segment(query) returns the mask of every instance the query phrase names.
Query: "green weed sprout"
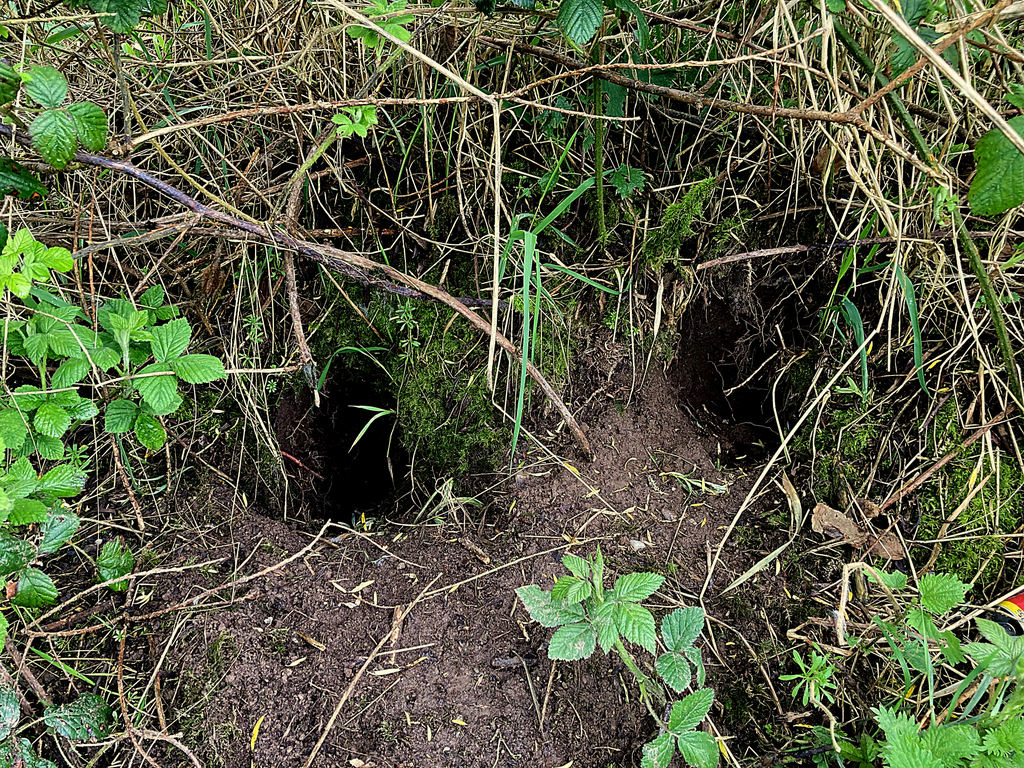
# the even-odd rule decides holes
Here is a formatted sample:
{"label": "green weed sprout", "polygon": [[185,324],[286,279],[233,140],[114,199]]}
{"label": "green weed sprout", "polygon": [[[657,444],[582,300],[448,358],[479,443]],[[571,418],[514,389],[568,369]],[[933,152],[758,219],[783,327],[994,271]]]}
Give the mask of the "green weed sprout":
{"label": "green weed sprout", "polygon": [[[620,576],[611,590],[604,587],[604,559],[598,546],[595,556],[586,559],[569,553],[561,561],[571,574],[558,579],[549,592],[536,585],[522,586],[516,592],[530,616],[544,627],[555,628],[549,644],[548,655],[552,660],[575,661],[590,657],[599,646],[604,653],[614,650],[637,681],[643,702],[659,727],[659,735],[644,747],[641,768],[666,768],[677,750],[688,764],[700,768],[713,768],[718,765],[719,749],[714,737],[696,728],[706,718],[714,699],[713,690],[703,687],[705,674],[700,650],[693,645],[704,628],[705,617],[702,609],[695,607],[677,609],[663,619],[659,638],[654,617],[641,603],[663,585],[664,577],[654,573],[638,572]],[[656,676],[672,691],[682,693],[694,683],[700,687],[669,706],[664,687],[643,670],[626,646],[627,642],[638,646],[655,657]],[[664,652],[658,655],[659,640]]]}

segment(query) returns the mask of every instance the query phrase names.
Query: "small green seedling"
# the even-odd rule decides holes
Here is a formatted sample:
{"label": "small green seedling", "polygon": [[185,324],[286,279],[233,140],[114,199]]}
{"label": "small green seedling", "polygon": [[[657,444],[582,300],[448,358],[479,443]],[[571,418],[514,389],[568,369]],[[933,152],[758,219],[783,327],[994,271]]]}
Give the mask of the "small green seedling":
{"label": "small green seedling", "polygon": [[[665,577],[647,571],[621,575],[611,590],[604,587],[605,564],[599,546],[594,556],[588,559],[568,554],[561,561],[571,574],[558,578],[550,592],[535,585],[521,587],[515,591],[532,618],[543,626],[556,629],[549,643],[548,654],[552,660],[574,661],[589,658],[599,646],[604,653],[614,650],[636,679],[644,702],[659,728],[659,735],[643,748],[642,768],[666,768],[677,750],[688,764],[700,768],[712,768],[718,764],[719,749],[714,737],[696,728],[706,718],[714,699],[713,690],[702,687],[671,704],[667,722],[661,716],[666,710],[667,698],[663,687],[642,670],[625,643],[639,646],[654,657],[657,676],[669,688],[682,694],[694,682],[703,687],[705,674],[700,650],[693,646],[705,626],[703,609],[693,607],[676,609],[662,620],[660,639],[654,617],[641,603],[661,587]],[[658,656],[659,641],[664,651]]]}

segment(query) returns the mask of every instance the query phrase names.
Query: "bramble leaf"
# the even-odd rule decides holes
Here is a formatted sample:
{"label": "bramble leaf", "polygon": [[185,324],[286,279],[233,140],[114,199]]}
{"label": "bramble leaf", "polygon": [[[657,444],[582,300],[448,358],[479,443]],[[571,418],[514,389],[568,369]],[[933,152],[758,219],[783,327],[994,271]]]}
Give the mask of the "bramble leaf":
{"label": "bramble leaf", "polygon": [[4,576],[21,570],[35,555],[34,549],[29,543],[6,532],[0,531],[0,575]]}
{"label": "bramble leaf", "polygon": [[[134,382],[143,400],[149,407],[154,415],[164,415],[171,413],[179,407],[181,399],[177,391],[177,379],[173,374],[169,365],[165,363],[156,363],[143,368],[140,372],[143,376],[136,378]],[[145,375],[167,373],[171,375]]]}
{"label": "bramble leaf", "polygon": [[11,102],[15,99],[22,82],[22,79],[18,72],[6,63],[0,62],[0,106]]}
{"label": "bramble leaf", "polygon": [[548,628],[557,627],[584,619],[585,615],[581,606],[574,604],[565,605],[559,602],[552,601],[551,593],[543,590],[538,585],[530,585],[516,589],[516,593],[533,620]]}
{"label": "bramble leaf", "polygon": [[654,593],[664,582],[664,577],[657,574],[642,572],[636,572],[620,576],[616,581],[613,591],[614,597],[619,600],[631,602],[640,602]]}
{"label": "bramble leaf", "polygon": [[[132,572],[135,564],[135,559],[133,554],[123,543],[119,538],[105,543],[96,562],[101,581],[107,581],[128,575]],[[124,591],[128,585],[128,581],[120,581],[108,586],[113,591]]]}
{"label": "bramble leaf", "polygon": [[551,639],[548,651],[549,658],[553,660],[574,661],[589,657],[594,652],[596,645],[596,634],[592,625],[586,621],[564,625],[555,631]]}
{"label": "bramble leaf", "polygon": [[135,434],[141,444],[148,449],[152,451],[159,450],[166,443],[166,434],[164,428],[159,421],[153,416],[146,413],[140,413],[135,423],[134,428]]}
{"label": "bramble leaf", "polygon": [[23,570],[18,582],[17,591],[11,603],[31,608],[36,608],[55,603],[58,592],[51,578],[43,572],[35,568],[30,567]]}
{"label": "bramble leaf", "polygon": [[74,701],[64,705],[46,708],[43,718],[44,722],[58,734],[72,741],[95,741],[109,734],[113,721],[113,710],[100,695],[92,693],[83,693]]}
{"label": "bramble leaf", "polygon": [[15,194],[21,199],[27,200],[37,195],[41,197],[45,197],[48,191],[28,169],[7,157],[0,157],[0,195]]}
{"label": "bramble leaf", "polygon": [[42,539],[38,550],[40,554],[47,554],[55,552],[65,543],[70,540],[80,525],[80,518],[72,512],[60,512],[58,513],[50,513],[41,526]]}
{"label": "bramble leaf", "polygon": [[641,762],[641,768],[668,768],[676,749],[676,737],[671,733],[665,732],[643,747]]}
{"label": "bramble leaf", "polygon": [[59,438],[68,430],[71,424],[71,417],[64,409],[52,402],[45,402],[38,407],[33,420],[34,427],[40,434],[50,437]]}
{"label": "bramble leaf", "polygon": [[[977,171],[968,191],[968,200],[972,213],[983,216],[995,216],[1020,205],[1024,200],[1024,155],[1010,141],[1000,129],[994,127],[978,141],[975,147],[975,156]],[[1024,114],[1008,121],[1011,128],[1019,134],[1024,136]]]}
{"label": "bramble leaf", "polygon": [[192,332],[189,323],[183,317],[152,328],[152,339],[151,346],[154,358],[159,363],[164,363],[180,356],[186,349],[191,339]]}
{"label": "bramble leaf", "polygon": [[669,652],[658,656],[655,668],[666,684],[679,693],[683,693],[690,684],[692,677],[692,671],[689,663],[681,653]]}
{"label": "bramble leaf", "polygon": [[589,578],[591,569],[589,563],[583,558],[576,555],[566,554],[562,559],[562,563],[571,573],[579,578]]}
{"label": "bramble leaf", "polygon": [[662,637],[666,647],[673,651],[680,651],[694,644],[704,627],[705,618],[703,609],[699,607],[684,607],[676,610],[664,617],[662,624]]}
{"label": "bramble leaf", "polygon": [[708,688],[702,688],[686,696],[672,705],[669,721],[669,729],[677,733],[683,731],[694,729],[702,722],[709,712],[714,700],[714,692]]}
{"label": "bramble leaf", "polygon": [[60,106],[67,97],[68,89],[68,82],[59,71],[49,66],[34,66],[22,75],[26,94],[40,106],[46,109],[52,109]]}
{"label": "bramble leaf", "polygon": [[51,109],[39,114],[30,125],[29,131],[34,147],[46,162],[58,169],[63,169],[73,158],[77,147],[74,122],[65,110]]}
{"label": "bramble leaf", "polygon": [[102,151],[106,145],[108,130],[108,125],[106,115],[100,107],[91,102],[82,102],[69,105],[67,111],[73,123],[75,134],[82,145],[93,151]]}
{"label": "bramble leaf", "polygon": [[61,464],[52,468],[40,478],[39,491],[54,497],[74,497],[82,491],[86,478],[86,474],[70,464]]}
{"label": "bramble leaf", "polygon": [[117,399],[107,405],[104,420],[104,428],[107,433],[114,434],[120,434],[130,431],[134,426],[139,408],[134,402],[124,399]]}
{"label": "bramble leaf", "polygon": [[641,646],[651,653],[656,652],[656,629],[654,617],[646,608],[634,603],[620,603],[615,606],[615,622],[619,632],[625,639]]}
{"label": "bramble leaf", "polygon": [[17,725],[20,718],[20,706],[15,691],[10,687],[5,685],[0,688],[0,740],[5,739],[13,732]]}
{"label": "bramble leaf", "polygon": [[181,380],[190,384],[202,384],[226,378],[226,373],[222,361],[214,356],[205,354],[190,354],[170,360],[169,365]]}
{"label": "bramble leaf", "polygon": [[551,591],[552,600],[570,603],[579,603],[591,596],[592,588],[591,584],[587,581],[573,576],[566,576],[558,579]]}
{"label": "bramble leaf", "polygon": [[702,731],[692,731],[679,735],[677,742],[679,751],[686,763],[697,768],[714,768],[718,765],[720,752],[716,741],[711,735]]}
{"label": "bramble leaf", "polygon": [[19,499],[14,501],[8,517],[9,524],[13,526],[19,526],[40,523],[46,520],[47,512],[47,506],[40,501],[32,499]]}

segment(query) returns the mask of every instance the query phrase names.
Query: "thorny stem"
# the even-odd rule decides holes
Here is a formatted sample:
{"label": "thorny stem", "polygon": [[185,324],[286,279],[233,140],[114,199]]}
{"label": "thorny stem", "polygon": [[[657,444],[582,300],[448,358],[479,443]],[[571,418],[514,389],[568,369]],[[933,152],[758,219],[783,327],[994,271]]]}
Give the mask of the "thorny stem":
{"label": "thorny stem", "polygon": [[[953,226],[961,249],[965,252],[990,312],[995,333],[1006,373],[1008,377],[1011,396],[1024,404],[1024,397],[1012,347],[1001,310],[999,300],[977,248],[972,239],[957,205],[953,205],[950,210]],[[933,168],[938,169],[939,164],[901,98],[893,91],[884,94],[906,131],[919,156]],[[838,18],[834,18],[834,28],[837,36],[854,57],[863,70],[883,89],[888,85],[889,79],[876,70],[876,65],[856,41]]]}

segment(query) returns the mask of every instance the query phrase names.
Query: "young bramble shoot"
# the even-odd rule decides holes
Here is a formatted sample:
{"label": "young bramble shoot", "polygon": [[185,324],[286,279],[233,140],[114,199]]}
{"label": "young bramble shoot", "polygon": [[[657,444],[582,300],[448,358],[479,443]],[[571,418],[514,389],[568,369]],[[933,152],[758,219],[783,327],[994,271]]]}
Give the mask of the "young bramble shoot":
{"label": "young bramble shoot", "polygon": [[[548,657],[554,660],[573,661],[589,658],[599,646],[605,654],[614,649],[636,679],[646,706],[663,731],[643,749],[642,768],[666,768],[677,751],[688,764],[700,768],[712,768],[718,764],[719,747],[711,735],[695,729],[706,717],[713,702],[713,691],[702,687],[672,705],[668,721],[661,720],[666,701],[664,689],[644,673],[624,643],[637,646],[652,655],[658,654],[659,638],[654,617],[642,602],[653,595],[664,583],[664,576],[647,572],[630,573],[618,577],[610,590],[604,587],[605,563],[599,546],[591,559],[567,553],[561,561],[570,574],[558,578],[549,592],[534,584],[520,587],[515,592],[532,619],[545,627],[555,629],[548,646]],[[666,651],[656,657],[655,669],[662,682],[674,692],[683,693],[694,683],[703,687],[705,674],[700,650],[694,646],[704,627],[705,617],[701,607],[688,607],[675,610],[662,620],[660,642]]]}

